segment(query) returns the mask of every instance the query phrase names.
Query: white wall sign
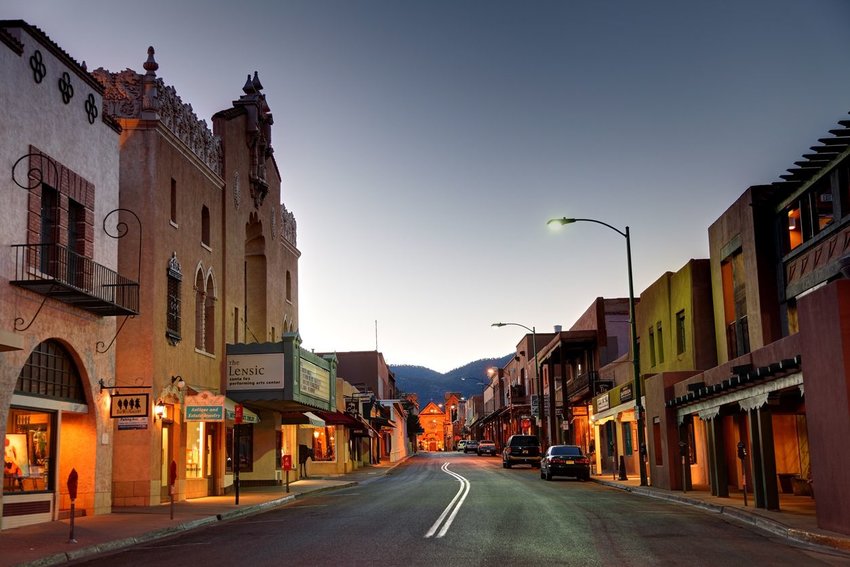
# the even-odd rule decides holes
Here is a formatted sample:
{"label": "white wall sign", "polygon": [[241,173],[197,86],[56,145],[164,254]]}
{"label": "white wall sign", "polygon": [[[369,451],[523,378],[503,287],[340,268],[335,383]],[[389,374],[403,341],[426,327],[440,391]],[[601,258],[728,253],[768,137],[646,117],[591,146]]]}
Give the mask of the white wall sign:
{"label": "white wall sign", "polygon": [[227,391],[284,389],[284,353],[271,353],[269,354],[243,354],[227,355]]}
{"label": "white wall sign", "polygon": [[301,358],[300,389],[301,393],[310,396],[327,401],[330,401],[330,373],[326,370]]}

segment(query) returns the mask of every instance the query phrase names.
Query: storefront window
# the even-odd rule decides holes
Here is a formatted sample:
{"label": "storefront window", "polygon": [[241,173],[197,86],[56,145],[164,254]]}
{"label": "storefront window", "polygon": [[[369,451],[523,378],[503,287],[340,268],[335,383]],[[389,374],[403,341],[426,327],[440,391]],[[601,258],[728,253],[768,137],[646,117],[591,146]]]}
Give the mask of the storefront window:
{"label": "storefront window", "polygon": [[234,448],[238,448],[238,454],[240,465],[239,472],[253,472],[253,424],[243,424],[236,427],[227,429],[228,441],[226,444],[227,455],[226,462],[226,472],[233,473],[233,461],[236,452]]}
{"label": "storefront window", "polygon": [[4,444],[4,477],[3,492],[33,492],[51,489],[52,483],[51,457],[53,453],[53,429],[54,413],[30,410],[11,408],[6,426],[7,433]]}
{"label": "storefront window", "polygon": [[331,427],[315,428],[313,432],[313,461],[336,461],[335,450],[335,427]]}
{"label": "storefront window", "polygon": [[187,422],[187,429],[186,452],[186,479],[204,478],[204,472],[203,460],[206,453],[205,440],[205,422]]}

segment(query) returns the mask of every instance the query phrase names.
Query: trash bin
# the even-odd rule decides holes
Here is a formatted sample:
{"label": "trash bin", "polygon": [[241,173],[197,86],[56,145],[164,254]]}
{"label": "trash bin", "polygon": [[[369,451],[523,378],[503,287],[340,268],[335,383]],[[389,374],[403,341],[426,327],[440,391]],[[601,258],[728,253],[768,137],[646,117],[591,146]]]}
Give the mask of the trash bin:
{"label": "trash bin", "polygon": [[795,473],[778,473],[779,484],[781,489],[781,493],[789,494],[793,493],[793,478],[799,478],[799,475]]}

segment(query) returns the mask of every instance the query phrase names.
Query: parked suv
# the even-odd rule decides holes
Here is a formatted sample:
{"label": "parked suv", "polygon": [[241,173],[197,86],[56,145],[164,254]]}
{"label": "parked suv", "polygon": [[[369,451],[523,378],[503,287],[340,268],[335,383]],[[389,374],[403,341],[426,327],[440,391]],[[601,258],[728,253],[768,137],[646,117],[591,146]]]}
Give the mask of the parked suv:
{"label": "parked suv", "polygon": [[538,437],[531,435],[512,435],[508,440],[503,453],[503,468],[510,468],[514,464],[528,464],[534,467],[539,467],[541,458],[540,449],[540,443]]}

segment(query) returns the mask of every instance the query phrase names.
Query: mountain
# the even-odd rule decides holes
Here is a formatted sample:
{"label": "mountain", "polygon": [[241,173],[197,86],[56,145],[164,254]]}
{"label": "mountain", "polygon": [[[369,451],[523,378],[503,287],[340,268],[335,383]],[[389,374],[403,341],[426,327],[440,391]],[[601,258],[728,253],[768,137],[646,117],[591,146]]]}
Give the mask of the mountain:
{"label": "mountain", "polygon": [[446,392],[458,392],[465,397],[482,394],[485,387],[489,382],[488,369],[494,367],[503,367],[514,354],[509,354],[499,358],[488,358],[474,361],[445,373],[441,373],[426,367],[410,365],[389,365],[395,375],[397,388],[400,392],[417,393],[421,408],[431,401],[442,403]]}

